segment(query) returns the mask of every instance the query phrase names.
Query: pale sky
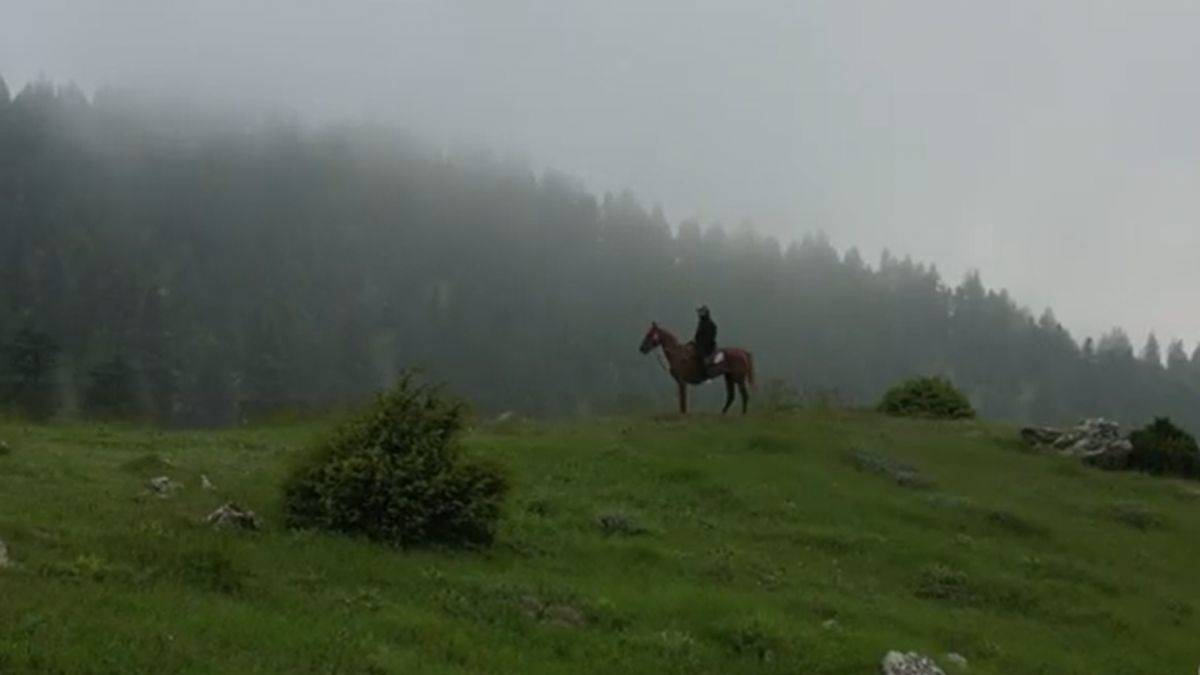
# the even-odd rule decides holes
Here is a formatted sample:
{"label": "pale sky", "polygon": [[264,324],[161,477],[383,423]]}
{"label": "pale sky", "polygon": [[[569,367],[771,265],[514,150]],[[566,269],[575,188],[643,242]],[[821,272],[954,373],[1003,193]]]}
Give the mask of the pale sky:
{"label": "pale sky", "polygon": [[0,73],[12,88],[40,75],[91,90],[103,84],[186,92],[235,105],[284,107],[311,121],[384,121],[440,143],[475,142],[577,175],[595,192],[629,188],[649,204],[660,203],[673,221],[692,216],[734,224],[746,218],[786,240],[821,229],[841,248],[857,245],[872,260],[884,248],[937,265],[951,283],[975,267],[990,286],[1004,287],[1037,313],[1049,304],[1078,338],[1122,324],[1139,342],[1153,328],[1162,340],[1200,338],[1200,1],[1018,0],[992,3],[945,0],[787,2],[450,0],[0,0]]}

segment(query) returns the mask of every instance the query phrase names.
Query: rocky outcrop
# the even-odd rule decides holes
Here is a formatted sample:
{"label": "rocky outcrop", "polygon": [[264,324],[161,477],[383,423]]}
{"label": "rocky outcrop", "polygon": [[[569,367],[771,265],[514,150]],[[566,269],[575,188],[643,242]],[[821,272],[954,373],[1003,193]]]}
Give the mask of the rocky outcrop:
{"label": "rocky outcrop", "polygon": [[1119,425],[1115,422],[1101,418],[1083,420],[1074,427],[1063,429],[1044,427],[1029,427],[1021,430],[1021,437],[1026,444],[1040,451],[1081,458],[1087,463],[1106,469],[1122,469],[1133,449],[1130,441],[1121,435]]}
{"label": "rocky outcrop", "polygon": [[262,520],[252,511],[241,508],[234,503],[230,502],[223,505],[208,515],[205,522],[217,528],[232,528],[258,531],[262,526]]}
{"label": "rocky outcrop", "polygon": [[885,656],[880,665],[880,675],[946,675],[931,658],[913,652],[903,653],[896,651],[892,651]]}

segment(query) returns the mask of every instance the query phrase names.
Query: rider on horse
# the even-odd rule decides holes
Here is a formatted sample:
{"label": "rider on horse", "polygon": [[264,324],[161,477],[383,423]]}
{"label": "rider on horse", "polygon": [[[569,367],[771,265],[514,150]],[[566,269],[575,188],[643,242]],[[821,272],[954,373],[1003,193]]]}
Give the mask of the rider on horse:
{"label": "rider on horse", "polygon": [[717,328],[711,317],[707,306],[702,306],[697,309],[699,319],[694,339],[694,343],[703,368],[709,377],[715,376],[714,367],[715,363],[714,359],[719,354],[716,344],[716,338]]}

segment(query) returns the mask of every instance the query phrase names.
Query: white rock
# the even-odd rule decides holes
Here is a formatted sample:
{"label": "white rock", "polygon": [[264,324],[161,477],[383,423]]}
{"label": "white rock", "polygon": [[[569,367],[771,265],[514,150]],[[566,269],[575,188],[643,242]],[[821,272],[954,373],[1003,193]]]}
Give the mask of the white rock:
{"label": "white rock", "polygon": [[11,562],[8,556],[8,550],[4,541],[0,539],[0,569],[11,566]]}
{"label": "white rock", "polygon": [[167,476],[159,476],[150,479],[147,484],[150,490],[162,498],[166,498],[182,486],[178,483],[174,481]]}
{"label": "white rock", "polygon": [[216,488],[207,476],[202,474],[201,477],[201,485],[202,489],[211,491]]}
{"label": "white rock", "polygon": [[258,516],[252,511],[240,508],[234,503],[230,502],[221,506],[206,517],[206,523],[218,528],[229,527],[252,530],[258,530],[262,528],[262,523]]}
{"label": "white rock", "polygon": [[931,658],[913,652],[905,653],[891,651],[883,659],[880,666],[880,675],[946,675]]}

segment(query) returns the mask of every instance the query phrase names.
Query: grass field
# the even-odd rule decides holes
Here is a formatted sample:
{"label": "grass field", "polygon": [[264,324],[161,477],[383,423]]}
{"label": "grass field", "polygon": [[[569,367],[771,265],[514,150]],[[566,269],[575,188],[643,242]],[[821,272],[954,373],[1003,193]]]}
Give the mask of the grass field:
{"label": "grass field", "polygon": [[[815,411],[778,416],[612,419],[566,424],[481,424],[465,438],[470,452],[509,466],[514,486],[497,545],[484,552],[396,551],[349,538],[283,529],[279,486],[290,456],[325,430],[316,424],[205,432],[166,432],[117,427],[0,425],[11,451],[0,456],[0,534],[15,564],[0,570],[0,673],[872,673],[888,649],[917,650],[935,657],[949,674],[946,652],[965,655],[971,673],[1188,674],[1200,665],[1200,483],[1101,473],[1069,460],[1022,453],[1009,427],[976,422],[944,423],[893,420],[866,413]],[[201,519],[227,499],[254,509],[267,521],[261,533],[212,530]],[[184,486],[168,499],[149,494],[145,481],[166,474]],[[900,482],[877,469],[889,461],[912,465],[920,474]],[[200,488],[203,473],[217,489]]]}

